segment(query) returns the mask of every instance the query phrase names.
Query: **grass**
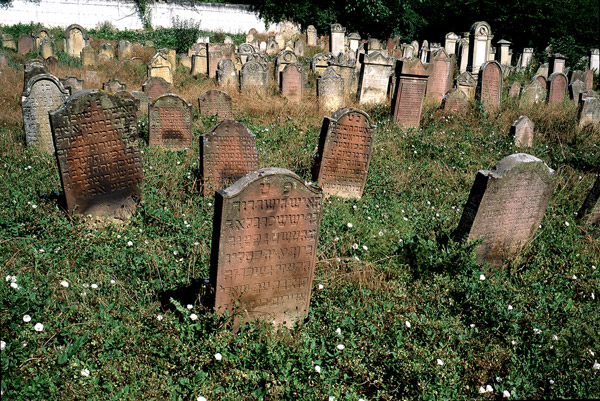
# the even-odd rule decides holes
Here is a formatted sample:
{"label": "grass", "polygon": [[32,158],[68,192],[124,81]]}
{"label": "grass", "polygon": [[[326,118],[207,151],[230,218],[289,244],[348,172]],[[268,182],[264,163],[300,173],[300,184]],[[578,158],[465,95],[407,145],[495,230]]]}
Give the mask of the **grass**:
{"label": "grass", "polygon": [[[143,201],[127,226],[90,227],[81,216],[70,219],[57,207],[55,191],[61,190],[55,158],[25,147],[19,99],[23,71],[8,69],[0,77],[0,218],[0,338],[7,346],[0,354],[1,388],[5,399],[172,399],[252,399],[365,400],[499,399],[504,391],[519,399],[600,397],[600,371],[592,368],[600,358],[600,320],[598,311],[600,248],[598,229],[576,221],[576,215],[599,170],[598,129],[578,130],[574,105],[540,106],[522,109],[506,98],[499,115],[485,115],[473,106],[465,116],[447,116],[430,104],[425,107],[420,129],[400,130],[391,122],[388,105],[365,108],[377,124],[372,160],[363,197],[359,200],[329,199],[325,201],[309,317],[298,329],[274,331],[266,322],[249,323],[233,334],[226,326],[227,320],[202,307],[210,293],[203,279],[208,278],[214,200],[197,194],[198,139],[218,122],[208,117],[194,120],[194,148],[189,152],[169,152],[142,144],[144,173]],[[518,151],[509,135],[510,124],[524,113],[536,124],[534,146],[527,150],[557,171],[556,190],[533,242],[499,269],[476,265],[472,244],[457,244],[448,239],[459,220],[477,170],[490,168],[503,157]],[[308,181],[322,121],[313,93],[300,106],[281,99],[274,86],[261,98],[232,93],[235,117],[256,134],[260,167],[275,166],[291,169]],[[88,89],[117,76],[131,90],[139,90],[145,79],[145,68],[108,62],[96,68],[97,76],[84,82]],[[192,78],[178,69],[173,90],[197,107],[197,97],[216,86],[213,80]],[[87,76],[78,63],[60,64],[57,76]],[[11,65],[21,64],[23,58],[10,52]],[[151,55],[139,47],[136,53],[147,61]],[[478,393],[489,384],[494,392]],[[44,324],[41,332],[33,328],[37,322]]]}

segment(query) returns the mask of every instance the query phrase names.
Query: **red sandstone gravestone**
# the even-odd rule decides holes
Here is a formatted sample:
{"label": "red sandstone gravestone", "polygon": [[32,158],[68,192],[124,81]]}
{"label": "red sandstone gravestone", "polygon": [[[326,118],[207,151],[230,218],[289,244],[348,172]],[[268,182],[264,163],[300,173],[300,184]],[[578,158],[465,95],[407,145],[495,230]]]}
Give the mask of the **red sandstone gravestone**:
{"label": "red sandstone gravestone", "polygon": [[233,119],[232,103],[232,99],[226,92],[219,90],[209,90],[202,94],[198,100],[199,110],[199,115],[216,115],[222,120],[229,119]]}
{"label": "red sandstone gravestone", "polygon": [[276,168],[264,168],[250,173],[228,188],[217,192],[216,196],[211,261],[211,282],[215,291],[215,309],[220,313],[233,310],[239,301],[244,320],[267,319],[275,325],[284,325],[290,327],[307,316],[309,307],[322,209],[322,191],[317,187],[305,184],[304,180],[288,170]]}
{"label": "red sandstone gravestone", "polygon": [[469,100],[466,94],[462,91],[458,89],[453,89],[447,93],[442,100],[442,109],[446,112],[454,112],[460,114],[466,113],[468,105]]}
{"label": "red sandstone gravestone", "polygon": [[303,68],[299,64],[293,63],[286,66],[281,74],[281,95],[290,100],[296,102],[302,102],[304,87]]}
{"label": "red sandstone gravestone", "polygon": [[502,75],[501,66],[496,61],[490,61],[481,65],[478,78],[479,80],[477,89],[477,93],[479,102],[483,103],[484,108],[489,111],[494,111],[498,110],[501,104],[502,90]]}
{"label": "red sandstone gravestone", "polygon": [[171,84],[167,82],[163,77],[152,76],[147,78],[145,82],[142,86],[142,90],[151,100],[155,99],[164,94],[169,93],[171,88]]}
{"label": "red sandstone gravestone", "polygon": [[155,145],[174,150],[190,149],[192,145],[192,105],[187,103],[184,99],[177,95],[173,94],[165,94],[154,100],[148,107],[149,139],[149,146]]}
{"label": "red sandstone gravestone", "polygon": [[28,34],[21,34],[18,39],[17,44],[17,53],[20,55],[24,55],[30,52],[34,49],[34,39]]}
{"label": "red sandstone gravestone", "polygon": [[426,96],[440,103],[447,92],[451,89],[453,73],[453,60],[448,55],[442,47],[432,59],[430,63],[430,68],[431,72],[428,83]]}
{"label": "red sandstone gravestone", "polygon": [[121,219],[127,219],[134,210],[141,197],[142,174],[141,157],[138,144],[137,119],[133,102],[119,99],[108,93],[96,90],[84,90],[73,95],[58,109],[50,114],[52,131],[63,190],[65,194],[67,210],[70,215],[76,212],[80,214]]}
{"label": "red sandstone gravestone", "polygon": [[429,73],[427,69],[418,58],[411,60],[402,60],[397,62],[396,67],[397,81],[395,94],[392,103],[392,113],[394,118],[394,122],[403,128],[418,127],[420,123],[421,114],[423,102],[426,91]]}
{"label": "red sandstone gravestone", "polygon": [[373,135],[375,127],[367,113],[361,110],[350,108],[338,109],[331,117],[325,117],[322,127],[316,161],[313,170],[313,176],[327,195],[333,195],[346,198],[354,198],[362,196],[365,184],[373,146]]}
{"label": "red sandstone gravestone", "polygon": [[548,95],[547,99],[548,103],[563,103],[567,89],[568,81],[566,75],[560,72],[556,72],[551,74],[548,80]]}

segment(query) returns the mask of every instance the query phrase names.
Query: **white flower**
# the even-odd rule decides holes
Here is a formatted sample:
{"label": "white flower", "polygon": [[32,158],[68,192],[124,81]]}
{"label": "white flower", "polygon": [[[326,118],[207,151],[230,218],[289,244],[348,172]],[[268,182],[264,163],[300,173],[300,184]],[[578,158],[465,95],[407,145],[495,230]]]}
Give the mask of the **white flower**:
{"label": "white flower", "polygon": [[110,283],[114,285],[116,282],[113,278],[112,280],[111,278]]}
{"label": "white flower", "polygon": [[511,395],[509,391],[508,390],[504,390],[503,393],[503,397],[505,398],[509,398]]}
{"label": "white flower", "polygon": [[436,361],[437,361],[437,365],[441,366],[445,365],[444,364],[442,360],[438,358]]}
{"label": "white flower", "polygon": [[567,227],[571,224],[567,221],[565,221],[565,226],[567,226]]}
{"label": "white flower", "polygon": [[341,328],[337,328],[335,332],[337,333],[335,334],[341,335]]}
{"label": "white flower", "polygon": [[6,342],[4,341],[0,341],[0,351],[3,351],[6,347]]}
{"label": "white flower", "polygon": [[358,245],[357,243],[354,243],[352,246],[353,249],[356,250],[357,250],[359,246]]}
{"label": "white flower", "polygon": [[193,309],[193,305],[189,304],[186,306],[188,310],[189,310]]}
{"label": "white flower", "polygon": [[81,372],[81,376],[88,377],[90,376],[90,371],[87,369],[82,369]]}
{"label": "white flower", "polygon": [[10,287],[15,289],[19,289],[20,288],[18,284],[15,282],[11,282]]}
{"label": "white flower", "polygon": [[600,363],[596,362],[595,362],[592,368],[596,370],[600,370]]}
{"label": "white flower", "polygon": [[486,279],[485,275],[481,274],[479,277],[480,280],[483,281]]}
{"label": "white flower", "polygon": [[30,316],[26,314],[26,315],[23,316],[23,321],[27,323],[31,321],[31,317]]}
{"label": "white flower", "polygon": [[333,396],[329,396],[328,401],[335,401],[335,397]]}
{"label": "white flower", "polygon": [[593,291],[591,294],[591,297],[594,301],[595,299],[595,295]]}
{"label": "white flower", "polygon": [[552,386],[555,382],[554,380],[550,379],[549,382]]}
{"label": "white flower", "polygon": [[516,341],[515,340],[511,340],[511,344],[514,345],[516,345]]}
{"label": "white flower", "polygon": [[194,321],[198,319],[198,316],[195,314],[191,314],[190,317],[190,319]]}
{"label": "white flower", "polygon": [[91,288],[93,289],[97,289],[98,287],[98,285],[96,284],[91,284]]}
{"label": "white flower", "polygon": [[321,283],[320,285],[319,283],[318,288],[320,290],[324,289],[324,287]]}
{"label": "white flower", "polygon": [[588,353],[589,352],[591,356],[595,356],[595,354],[592,350],[588,349]]}
{"label": "white flower", "polygon": [[480,386],[479,391],[480,394],[482,394],[486,392],[485,388],[482,386]]}
{"label": "white flower", "polygon": [[70,287],[69,286],[69,283],[68,282],[63,280],[64,281],[61,281],[60,285],[66,288]]}
{"label": "white flower", "polygon": [[33,204],[32,207],[34,209],[38,208],[37,207],[37,205]]}
{"label": "white flower", "polygon": [[129,247],[133,246],[133,240],[132,242],[131,240],[127,242],[127,246]]}
{"label": "white flower", "polygon": [[496,377],[495,379],[499,384],[502,380],[502,378],[500,377]]}
{"label": "white flower", "polygon": [[366,245],[364,245],[362,246],[363,250],[366,250],[364,251],[368,250],[368,247]]}
{"label": "white flower", "polygon": [[345,345],[341,344],[338,344],[337,347],[338,350],[343,350],[345,349]]}
{"label": "white flower", "polygon": [[492,386],[488,384],[489,385],[486,385],[485,391],[488,392],[493,392],[493,390]]}
{"label": "white flower", "polygon": [[44,328],[43,324],[39,323],[36,323],[34,327],[35,331],[40,332],[44,330]]}
{"label": "white flower", "polygon": [[590,266],[592,267],[592,269],[596,270],[597,269],[595,265]]}
{"label": "white flower", "polygon": [[540,329],[534,328],[533,331],[535,334],[541,334],[542,332]]}
{"label": "white flower", "polygon": [[357,209],[357,206],[355,205],[354,204],[353,209]]}
{"label": "white flower", "polygon": [[163,320],[163,316],[161,315],[157,315],[157,320],[162,321]]}
{"label": "white flower", "polygon": [[6,282],[15,282],[16,280],[16,276],[7,275],[5,279],[6,279]]}
{"label": "white flower", "polygon": [[558,336],[557,335],[553,335],[552,338],[553,340],[558,341]]}
{"label": "white flower", "polygon": [[85,288],[89,288],[89,284],[88,283],[84,283],[81,285]]}
{"label": "white flower", "polygon": [[220,353],[216,353],[214,356],[217,361],[221,361],[222,359],[222,355]]}
{"label": "white flower", "polygon": [[470,324],[470,328],[475,328],[476,325],[474,324]]}
{"label": "white flower", "polygon": [[347,222],[347,227],[350,228],[354,227],[353,226],[353,224],[349,222],[348,224]]}
{"label": "white flower", "polygon": [[208,400],[204,397],[203,396],[199,396],[197,399],[197,401],[206,401]]}
{"label": "white flower", "polygon": [[381,230],[378,234],[379,236],[383,236],[384,234]]}
{"label": "white flower", "polygon": [[121,235],[117,235],[117,239],[120,239],[121,237]]}
{"label": "white flower", "polygon": [[411,323],[407,320],[406,322],[405,320],[405,325],[407,328],[411,328]]}
{"label": "white flower", "polygon": [[509,304],[507,308],[509,311],[512,310],[513,310],[513,306]]}
{"label": "white flower", "polygon": [[177,256],[178,255],[178,251],[173,251],[173,255]]}
{"label": "white flower", "polygon": [[321,373],[321,367],[319,365],[315,365],[315,370],[317,373]]}

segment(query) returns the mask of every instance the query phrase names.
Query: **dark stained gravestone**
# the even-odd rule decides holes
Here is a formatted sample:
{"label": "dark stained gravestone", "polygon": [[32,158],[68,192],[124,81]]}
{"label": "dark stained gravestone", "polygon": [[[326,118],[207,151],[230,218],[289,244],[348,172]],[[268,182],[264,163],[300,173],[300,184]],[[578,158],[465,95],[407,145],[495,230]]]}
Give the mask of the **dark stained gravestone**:
{"label": "dark stained gravestone", "polygon": [[226,92],[219,90],[209,90],[202,94],[198,100],[199,110],[199,114],[207,116],[212,115],[216,115],[222,120],[233,119],[232,103],[232,99]]}
{"label": "dark stained gravestone", "polygon": [[364,111],[352,108],[338,109],[331,117],[324,118],[315,164],[313,168],[313,179],[317,180],[327,195],[333,195],[346,198],[356,198],[362,196],[367,176],[373,145],[373,135],[376,126],[372,123],[371,118]]}
{"label": "dark stained gravestone", "polygon": [[68,97],[69,93],[55,76],[46,73],[36,75],[28,81],[26,88],[22,95],[22,112],[27,146],[34,147],[43,152],[51,154],[54,152],[54,147],[48,112],[53,110],[60,106]]}
{"label": "dark stained gravestone", "polygon": [[84,90],[73,95],[58,109],[50,114],[51,125],[62,186],[65,194],[67,210],[69,214],[78,213],[95,217],[103,217],[124,220],[130,217],[141,198],[141,188],[143,177],[137,130],[137,120],[133,102],[119,99],[108,93],[97,90]]}
{"label": "dark stained gravestone", "polygon": [[103,84],[103,90],[114,94],[119,91],[125,91],[126,89],[126,85],[115,78],[113,78],[108,81],[104,83]]}
{"label": "dark stained gravestone", "polygon": [[135,106],[136,110],[136,115],[139,117],[141,113],[140,108],[141,100],[132,95],[132,93],[126,90],[119,90],[114,93],[115,96],[121,99],[129,100],[133,102]]}
{"label": "dark stained gravestone", "polygon": [[600,224],[600,173],[596,178],[595,182],[592,188],[578,213],[578,219],[583,219],[587,224],[591,224],[596,225]]}
{"label": "dark stained gravestone", "polygon": [[287,64],[281,74],[281,95],[290,100],[296,102],[301,102],[302,100],[305,85],[304,70],[300,64],[294,63],[290,64]]}
{"label": "dark stained gravestone", "polygon": [[499,161],[495,167],[490,170],[480,170],[477,174],[458,226],[453,235],[456,240],[466,239],[471,241],[483,237],[483,243],[475,249],[478,263],[488,262],[492,266],[500,266],[505,258],[517,254],[534,236],[542,220],[545,210],[554,190],[554,171],[538,158],[524,153],[518,153],[506,157]]}
{"label": "dark stained gravestone", "polygon": [[148,107],[151,101],[147,94],[142,91],[131,91],[130,93],[136,100],[136,104],[138,104],[138,117],[141,115],[147,115],[148,113]]}
{"label": "dark stained gravestone", "polygon": [[511,127],[511,135],[514,136],[515,142],[515,146],[520,147],[533,147],[534,123],[526,116],[520,116],[520,118],[514,122]]}
{"label": "dark stained gravestone", "polygon": [[447,93],[442,100],[442,109],[446,112],[454,112],[460,114],[465,114],[467,110],[469,100],[466,94],[462,91],[458,89],[453,89]]}
{"label": "dark stained gravestone", "polygon": [[157,98],[150,104],[148,109],[149,137],[149,146],[155,145],[174,150],[190,149],[192,146],[192,106],[179,96],[174,94],[166,94]]}
{"label": "dark stained gravestone", "polygon": [[479,74],[477,92],[478,101],[483,104],[484,108],[489,111],[496,111],[500,108],[502,95],[502,72],[500,64],[494,61],[489,61],[481,65]]}
{"label": "dark stained gravestone", "polygon": [[393,99],[391,108],[394,122],[403,128],[419,127],[420,122],[422,107],[427,86],[429,73],[427,69],[418,58],[409,60],[401,60],[396,63],[396,74],[397,78],[395,94]]}
{"label": "dark stained gravestone", "polygon": [[25,91],[27,87],[29,81],[35,76],[41,74],[48,74],[49,72],[45,64],[36,62],[37,63],[32,63],[25,69],[24,74],[24,80],[23,91]]}
{"label": "dark stained gravestone", "polygon": [[33,50],[35,45],[34,40],[31,35],[27,34],[21,34],[18,39],[17,44],[17,52],[19,55],[23,55],[27,54]]}
{"label": "dark stained gravestone", "polygon": [[200,165],[203,184],[203,193],[205,197],[214,195],[215,190],[223,189],[250,172],[258,169],[258,155],[256,147],[255,135],[250,132],[243,124],[235,121],[225,120],[216,125],[211,131],[203,135],[200,144]]}
{"label": "dark stained gravestone", "polygon": [[171,84],[161,77],[155,76],[149,76],[145,82],[142,86],[142,91],[148,95],[151,100],[155,99],[162,95],[170,92],[171,88]]}
{"label": "dark stained gravestone", "polygon": [[564,101],[565,97],[568,87],[568,82],[567,78],[565,74],[560,72],[556,72],[551,74],[548,80],[548,95],[547,99],[548,103],[561,103]]}
{"label": "dark stained gravestone", "polygon": [[277,168],[264,168],[250,173],[228,188],[218,191],[216,195],[211,258],[211,282],[215,291],[215,308],[218,313],[232,312],[239,301],[243,315],[242,320],[266,319],[275,325],[291,327],[306,318],[309,308],[322,209],[322,191],[317,187],[305,184],[304,180],[288,170]]}
{"label": "dark stained gravestone", "polygon": [[240,72],[240,91],[245,94],[252,93],[264,94],[266,92],[267,82],[267,67],[262,63],[255,61],[249,61],[244,64]]}

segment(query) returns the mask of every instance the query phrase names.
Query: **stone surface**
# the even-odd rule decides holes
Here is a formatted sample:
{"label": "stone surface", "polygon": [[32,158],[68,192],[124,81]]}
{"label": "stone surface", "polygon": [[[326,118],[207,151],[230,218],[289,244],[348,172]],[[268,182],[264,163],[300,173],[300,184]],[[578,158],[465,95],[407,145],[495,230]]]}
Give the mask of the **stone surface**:
{"label": "stone surface", "polygon": [[74,76],[66,76],[65,78],[61,78],[60,81],[65,88],[69,91],[70,95],[72,95],[79,91],[84,90],[84,80]]}
{"label": "stone surface", "polygon": [[231,59],[221,59],[218,64],[217,69],[216,76],[218,84],[222,87],[232,89],[237,89],[238,85],[238,77],[235,65]]}
{"label": "stone surface", "polygon": [[306,81],[304,70],[300,64],[297,63],[287,64],[287,65],[281,74],[281,82],[280,84],[282,96],[293,102],[301,102],[303,97],[304,89]]}
{"label": "stone surface", "polygon": [[318,187],[306,185],[300,177],[288,170],[275,168],[267,168],[250,173],[226,189],[218,192],[216,196],[211,266],[211,282],[215,292],[215,308],[218,313],[232,312],[238,300],[244,315],[243,320],[265,319],[277,326],[281,325],[289,327],[300,322],[308,315],[322,210],[322,192]]}
{"label": "stone surface", "polygon": [[304,57],[305,49],[305,44],[303,40],[299,38],[294,41],[294,52],[297,57]]}
{"label": "stone surface", "polygon": [[56,49],[55,44],[53,40],[49,38],[44,38],[40,40],[38,48],[40,54],[42,58],[47,59],[51,57],[55,57],[56,53]]}
{"label": "stone surface", "polygon": [[344,52],[345,42],[345,35],[346,29],[340,24],[337,23],[330,26],[330,53],[335,56],[343,52]]}
{"label": "stone surface", "polygon": [[317,46],[317,32],[316,28],[312,25],[308,25],[306,33],[307,37],[307,45],[310,46]]}
{"label": "stone surface", "polygon": [[76,24],[71,24],[64,32],[65,48],[65,52],[70,56],[79,59],[82,51],[84,47],[89,46],[89,38],[84,28]]}
{"label": "stone surface", "polygon": [[37,75],[49,73],[45,63],[34,62],[36,63],[30,63],[29,67],[25,66],[23,91],[27,90],[27,85],[30,79]]}
{"label": "stone surface", "polygon": [[317,53],[312,57],[311,62],[311,69],[317,76],[322,74],[328,66],[328,63],[332,55],[328,53]]}
{"label": "stone surface", "polygon": [[126,91],[126,84],[121,82],[117,79],[113,78],[108,81],[104,83],[103,82],[102,88],[103,90],[114,94],[119,91]]}
{"label": "stone surface", "polygon": [[358,99],[359,103],[364,104],[370,103],[374,104],[379,103],[385,103],[387,100],[388,87],[394,63],[393,57],[386,57],[378,51],[374,51],[371,53],[365,54],[363,58],[363,65],[360,78],[358,94]]}
{"label": "stone surface", "polygon": [[113,45],[109,43],[102,43],[99,48],[98,55],[99,57],[103,57],[107,59],[114,59],[115,57],[115,50]]}
{"label": "stone surface", "polygon": [[118,42],[117,49],[117,55],[120,60],[124,59],[128,59],[133,57],[134,53],[133,45],[129,41],[125,40],[121,40]]}
{"label": "stone surface", "polygon": [[579,98],[581,93],[585,92],[586,88],[585,87],[585,83],[579,80],[574,80],[569,86],[569,96],[572,101],[576,104],[580,103],[579,102]]}
{"label": "stone surface", "polygon": [[468,106],[469,99],[466,94],[462,91],[458,89],[453,89],[447,93],[442,100],[442,109],[447,112],[454,112],[460,114],[465,114],[467,110]]}
{"label": "stone surface", "polygon": [[21,34],[18,39],[17,44],[17,54],[22,55],[28,54],[30,52],[34,50],[34,44],[35,46],[34,40],[31,35],[27,34]]}
{"label": "stone surface", "polygon": [[547,94],[546,89],[537,79],[533,79],[530,83],[524,87],[520,99],[520,107],[529,106],[540,103],[544,102]]}
{"label": "stone surface", "polygon": [[520,147],[533,147],[534,127],[534,123],[526,116],[521,116],[518,120],[514,121],[511,127],[511,135],[514,136],[515,142],[515,146]]}
{"label": "stone surface", "polygon": [[192,145],[192,105],[188,103],[184,99],[177,95],[169,93],[160,96],[152,101],[149,105],[148,112],[149,140],[150,147],[154,145],[173,150],[191,149]]}
{"label": "stone surface", "polygon": [[578,219],[583,219],[587,224],[600,225],[600,173],[596,178],[595,182],[578,213]]}
{"label": "stone surface", "polygon": [[591,125],[595,127],[598,127],[600,123],[600,99],[597,97],[590,97],[580,100],[579,105],[579,127],[582,128],[586,126]]}
{"label": "stone surface", "polygon": [[192,58],[192,62],[191,73],[193,76],[200,75],[208,75],[208,55],[207,51],[206,44],[197,44],[201,47],[196,50],[191,56]]}
{"label": "stone surface", "polygon": [[486,262],[495,267],[500,266],[505,258],[515,255],[533,238],[542,220],[545,210],[554,190],[554,171],[538,158],[524,153],[518,153],[506,157],[490,170],[480,170],[477,174],[461,219],[454,235],[455,239],[468,239],[469,241],[483,238],[483,243],[475,248],[478,263]]}
{"label": "stone surface", "polygon": [[339,109],[344,106],[344,80],[332,67],[328,67],[317,80],[317,94],[319,101],[319,106],[320,110],[330,113]]}
{"label": "stone surface", "polygon": [[585,71],[585,79],[584,81],[586,90],[592,90],[593,88],[593,71],[589,69],[586,68]]}
{"label": "stone surface", "polygon": [[240,73],[240,91],[243,93],[266,93],[267,81],[267,67],[262,63],[254,61],[251,61],[244,64]]}
{"label": "stone surface", "polygon": [[467,71],[475,75],[479,74],[481,71],[481,66],[488,61],[491,47],[491,41],[493,37],[491,30],[490,25],[484,21],[480,21],[474,23],[471,27],[469,34],[469,53],[468,58]]}
{"label": "stone surface", "polygon": [[548,82],[548,95],[547,99],[548,103],[561,103],[564,101],[565,97],[568,87],[568,80],[565,74],[561,72],[555,72],[550,75]]}
{"label": "stone surface", "polygon": [[[140,105],[141,107],[141,100],[130,92],[126,90],[119,90],[113,93],[115,97],[125,100],[129,100],[133,102],[135,106],[136,115],[138,119],[141,114]],[[146,106],[147,108],[147,103]]]}
{"label": "stone surface", "polygon": [[370,117],[364,111],[352,108],[338,109],[331,117],[325,117],[321,131],[317,155],[313,169],[313,179],[317,181],[326,194],[347,198],[354,198],[361,197],[365,186],[373,145],[373,137],[376,126],[372,122]]}
{"label": "stone surface", "polygon": [[155,99],[162,95],[170,92],[171,88],[171,84],[165,80],[161,77],[154,77],[152,76],[147,78],[145,82],[142,86],[142,91],[147,94],[150,99]]}
{"label": "stone surface", "polygon": [[475,95],[477,86],[477,81],[471,73],[467,72],[462,72],[456,79],[456,83],[457,89],[461,90],[469,99],[475,99]]}
{"label": "stone surface", "polygon": [[80,57],[82,64],[85,67],[89,67],[96,66],[97,62],[97,58],[95,50],[90,46],[86,46],[81,50]]}
{"label": "stone surface", "polygon": [[521,85],[519,81],[515,81],[510,85],[508,93],[510,97],[518,99],[520,95],[521,91]]}
{"label": "stone surface", "polygon": [[211,115],[216,115],[220,120],[233,119],[232,103],[232,99],[226,92],[219,90],[209,90],[202,94],[198,100],[199,108],[199,114],[208,116]]}
{"label": "stone surface", "polygon": [[16,51],[17,51],[17,45],[12,35],[8,34],[2,34],[2,47],[5,49],[10,49]]}
{"label": "stone surface", "polygon": [[500,64],[494,61],[489,61],[482,64],[481,67],[478,78],[477,97],[479,102],[483,104],[484,108],[490,112],[494,112],[500,109],[502,94],[502,72]]}
{"label": "stone surface", "polygon": [[68,214],[78,213],[88,215],[126,220],[135,209],[136,204],[141,200],[143,175],[140,152],[138,144],[137,119],[133,102],[119,99],[108,93],[95,90],[84,90],[73,95],[58,109],[50,114],[51,123],[61,180],[66,200]]}
{"label": "stone surface", "polygon": [[147,73],[148,77],[159,77],[164,79],[167,83],[172,84],[173,82],[173,73],[171,68],[171,64],[165,56],[161,53],[156,53],[149,62],[147,66]]}
{"label": "stone surface", "polygon": [[36,30],[32,35],[32,36],[34,40],[34,48],[39,50],[41,45],[42,41],[47,40],[48,40],[53,43],[53,38],[48,29],[41,27]]}
{"label": "stone surface", "polygon": [[454,64],[452,59],[448,55],[444,49],[441,49],[436,52],[431,59],[429,70],[430,70],[430,74],[428,83],[426,96],[440,104],[444,95],[452,88],[452,80],[454,72]]}
{"label": "stone surface", "polygon": [[55,76],[47,73],[43,73],[34,76],[29,80],[22,95],[22,113],[27,147],[36,147],[39,151],[50,154],[54,153],[54,147],[48,112],[54,110],[64,102],[68,97],[69,93]]}
{"label": "stone surface", "polygon": [[233,59],[235,52],[235,46],[232,44],[207,44],[207,52],[208,74],[209,78],[216,78],[216,72],[219,61],[226,58]]}
{"label": "stone surface", "polygon": [[418,58],[409,60],[401,60],[396,63],[396,78],[397,76],[396,88],[391,108],[394,122],[403,128],[407,128],[418,127],[420,123],[421,113],[429,75],[427,69]]}
{"label": "stone surface", "polygon": [[200,171],[203,185],[202,190],[204,197],[214,196],[214,191],[225,188],[248,173],[258,169],[258,156],[255,137],[243,124],[230,120],[224,120],[218,124],[209,132],[202,136],[200,147]]}
{"label": "stone surface", "polygon": [[358,84],[359,80],[356,73],[356,67],[357,63],[353,52],[349,50],[348,52],[341,53],[337,56],[332,56],[329,61],[329,65],[334,68],[337,73],[344,79],[345,97],[350,98],[358,92]]}
{"label": "stone surface", "polygon": [[298,58],[292,51],[288,50],[282,50],[277,56],[275,62],[275,78],[278,85],[280,85],[281,81],[281,74],[287,65],[294,63],[298,63]]}

